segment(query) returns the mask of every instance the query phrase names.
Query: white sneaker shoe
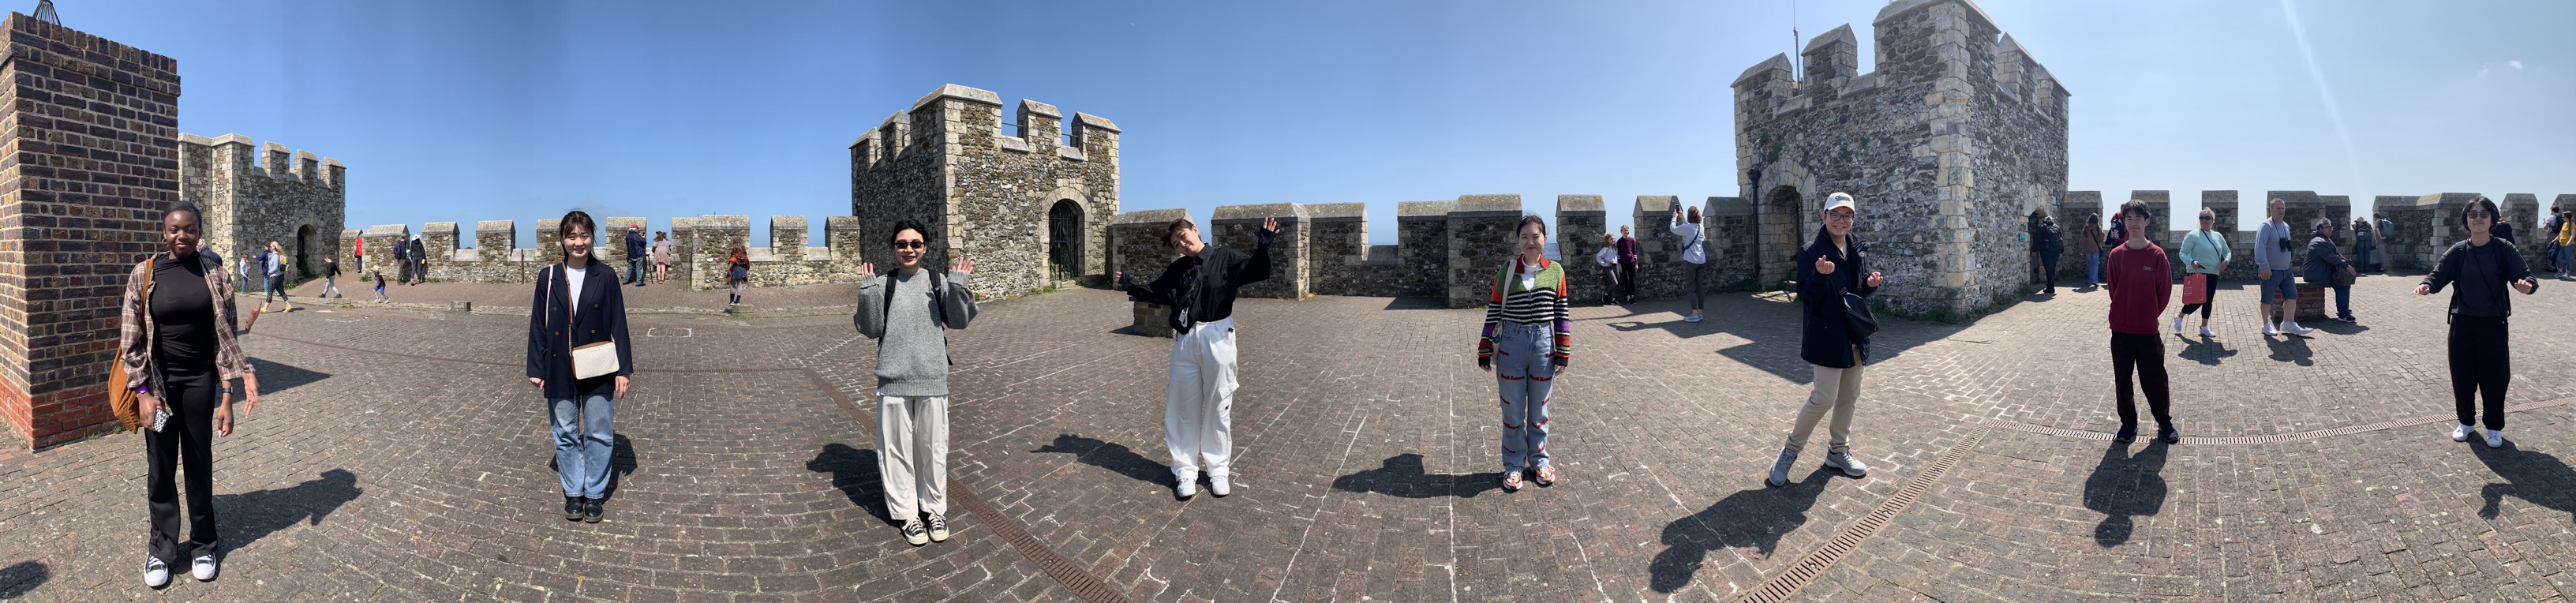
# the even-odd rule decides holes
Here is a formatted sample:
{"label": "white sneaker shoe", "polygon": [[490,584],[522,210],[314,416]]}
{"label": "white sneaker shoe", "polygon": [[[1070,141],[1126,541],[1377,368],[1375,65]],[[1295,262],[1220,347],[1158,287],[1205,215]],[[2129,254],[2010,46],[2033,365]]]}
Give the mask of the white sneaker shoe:
{"label": "white sneaker shoe", "polygon": [[2200,335],[2205,338],[2215,338],[2215,333],[2210,328],[2204,325],[2199,330]]}
{"label": "white sneaker shoe", "polygon": [[2450,437],[2456,442],[2467,442],[2474,434],[2474,428],[2466,424],[2459,424],[2455,428]]}
{"label": "white sneaker shoe", "polygon": [[927,524],[928,538],[935,542],[946,542],[949,538],[950,534],[942,513],[931,513]]}
{"label": "white sneaker shoe", "polygon": [[2171,322],[2172,331],[2178,334],[2183,333],[2182,317],[2180,315],[2176,315]]}
{"label": "white sneaker shoe", "polygon": [[1830,452],[1823,462],[1824,466],[1840,469],[1846,476],[1856,478],[1867,477],[1867,467],[1861,460],[1850,455],[1848,451],[1842,452]]}
{"label": "white sneaker shoe", "polygon": [[195,579],[201,582],[212,581],[217,577],[218,563],[217,557],[210,555],[196,557],[192,562],[192,574]]}
{"label": "white sneaker shoe", "polygon": [[2306,335],[2313,332],[2313,329],[2302,326],[2293,321],[2285,323],[2281,330],[2286,333],[2293,335]]}
{"label": "white sneaker shoe", "polygon": [[1210,484],[1209,491],[1216,496],[1221,497],[1227,496],[1231,494],[1230,481],[1230,477],[1222,475],[1212,475],[1210,478]]}
{"label": "white sneaker shoe", "polygon": [[1693,315],[1684,317],[1684,322],[1693,323],[1701,322],[1703,316],[1697,315]]}
{"label": "white sneaker shoe", "polygon": [[2274,336],[2279,333],[2275,326],[2269,322],[2265,322],[2263,329],[2263,335],[2267,337]]}
{"label": "white sneaker shoe", "polygon": [[1197,492],[1198,475],[1194,473],[1184,475],[1177,475],[1176,498],[1187,499],[1193,497]]}
{"label": "white sneaker shoe", "polygon": [[144,583],[151,588],[161,588],[168,585],[171,577],[167,564],[159,558],[148,556],[144,573]]}
{"label": "white sneaker shoe", "polygon": [[2488,430],[2486,438],[2486,445],[2490,448],[2499,448],[2503,445],[2505,441],[2500,430]]}

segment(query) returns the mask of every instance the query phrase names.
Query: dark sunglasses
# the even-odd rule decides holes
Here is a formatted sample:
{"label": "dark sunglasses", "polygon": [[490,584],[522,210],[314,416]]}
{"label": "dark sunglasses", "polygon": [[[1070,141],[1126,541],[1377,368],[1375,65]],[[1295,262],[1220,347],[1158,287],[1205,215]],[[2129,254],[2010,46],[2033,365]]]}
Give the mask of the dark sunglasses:
{"label": "dark sunglasses", "polygon": [[927,246],[926,241],[918,240],[898,240],[893,242],[892,247],[896,249],[926,249]]}

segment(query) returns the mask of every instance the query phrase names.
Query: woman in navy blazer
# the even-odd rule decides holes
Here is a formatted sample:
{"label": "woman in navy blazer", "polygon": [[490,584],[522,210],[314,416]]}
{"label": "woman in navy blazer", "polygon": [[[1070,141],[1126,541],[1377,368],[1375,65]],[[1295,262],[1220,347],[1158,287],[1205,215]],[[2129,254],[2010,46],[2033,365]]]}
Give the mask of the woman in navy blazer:
{"label": "woman in navy blazer", "polygon": [[[621,289],[616,271],[596,261],[592,247],[596,228],[590,215],[575,209],[559,221],[564,263],[539,271],[529,324],[526,369],[531,383],[540,389],[548,405],[551,429],[556,445],[555,459],[565,497],[565,519],[601,522],[613,450],[613,401],[626,393],[634,367]],[[571,349],[602,341],[612,342],[619,368],[611,374],[575,380]]]}

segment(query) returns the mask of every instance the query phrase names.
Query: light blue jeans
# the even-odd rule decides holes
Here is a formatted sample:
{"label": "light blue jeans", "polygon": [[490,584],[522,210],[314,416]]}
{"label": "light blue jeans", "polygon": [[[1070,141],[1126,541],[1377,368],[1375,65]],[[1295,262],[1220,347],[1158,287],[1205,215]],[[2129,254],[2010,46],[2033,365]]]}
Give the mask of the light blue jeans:
{"label": "light blue jeans", "polygon": [[1493,362],[1498,379],[1503,420],[1502,462],[1507,473],[1550,466],[1550,457],[1546,449],[1548,412],[1555,372],[1550,354],[1553,350],[1553,326],[1545,324],[1534,325],[1504,322],[1496,330]]}
{"label": "light blue jeans", "polygon": [[2086,254],[2087,268],[2087,284],[2098,283],[2102,282],[2100,278],[2100,266],[2104,257],[2102,252],[2098,252],[2090,254]]}
{"label": "light blue jeans", "polygon": [[549,404],[551,432],[555,442],[556,462],[564,495],[603,499],[609,479],[614,446],[613,423],[613,396],[603,394],[551,400]]}

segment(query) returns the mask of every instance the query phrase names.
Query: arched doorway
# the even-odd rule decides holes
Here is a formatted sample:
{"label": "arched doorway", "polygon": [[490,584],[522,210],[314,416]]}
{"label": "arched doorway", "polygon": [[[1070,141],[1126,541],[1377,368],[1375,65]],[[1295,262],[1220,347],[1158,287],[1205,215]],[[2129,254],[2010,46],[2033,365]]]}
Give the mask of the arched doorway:
{"label": "arched doorway", "polygon": [[299,226],[295,238],[293,256],[296,266],[295,270],[299,278],[308,278],[314,275],[314,263],[311,258],[314,250],[313,239],[314,228],[309,225]]}
{"label": "arched doorway", "polygon": [[1049,276],[1051,280],[1064,281],[1075,280],[1080,274],[1082,267],[1083,219],[1081,206],[1070,199],[1064,199],[1055,203],[1048,212],[1048,260]]}
{"label": "arched doorway", "polygon": [[1813,227],[1802,195],[1796,187],[1783,185],[1773,188],[1763,194],[1760,211],[1761,244],[1760,249],[1761,282],[1767,285],[1796,278],[1795,256],[1804,246]]}

